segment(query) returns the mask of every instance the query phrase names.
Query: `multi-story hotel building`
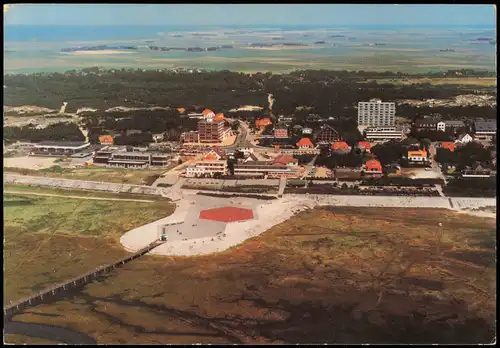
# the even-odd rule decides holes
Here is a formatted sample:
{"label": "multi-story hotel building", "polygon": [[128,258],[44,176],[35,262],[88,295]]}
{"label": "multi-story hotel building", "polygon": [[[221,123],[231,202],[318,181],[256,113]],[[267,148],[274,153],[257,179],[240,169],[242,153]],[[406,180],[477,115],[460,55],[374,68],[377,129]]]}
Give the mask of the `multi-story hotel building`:
{"label": "multi-story hotel building", "polygon": [[358,102],[358,126],[372,126],[376,127],[391,126],[395,125],[395,102],[383,102],[379,99],[372,99],[368,102]]}
{"label": "multi-story hotel building", "polygon": [[216,143],[221,142],[223,136],[224,130],[224,121],[201,120],[203,121],[198,122],[198,126],[199,142],[204,143]]}
{"label": "multi-story hotel building", "polygon": [[186,177],[195,177],[208,174],[208,175],[212,176],[219,171],[223,175],[227,175],[227,161],[223,160],[203,160],[205,161],[200,161],[191,166],[188,166],[185,173]]}

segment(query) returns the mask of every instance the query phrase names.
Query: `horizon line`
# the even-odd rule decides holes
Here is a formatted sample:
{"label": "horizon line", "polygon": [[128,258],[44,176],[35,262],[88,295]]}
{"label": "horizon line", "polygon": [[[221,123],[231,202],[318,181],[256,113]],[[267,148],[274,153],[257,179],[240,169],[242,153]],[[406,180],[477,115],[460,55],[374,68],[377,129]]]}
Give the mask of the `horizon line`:
{"label": "horizon line", "polygon": [[487,27],[496,29],[496,25],[484,24],[248,24],[244,25],[238,24],[229,25],[197,24],[60,24],[56,23],[52,24],[32,24],[24,23],[4,24],[4,27],[9,26],[60,26],[89,27],[112,27],[121,26],[125,27],[136,26],[141,26],[145,27],[152,26],[161,26],[180,27],[185,26],[208,27],[251,27],[255,26],[288,27],[300,26],[307,27],[353,27],[376,26],[394,26],[417,27]]}

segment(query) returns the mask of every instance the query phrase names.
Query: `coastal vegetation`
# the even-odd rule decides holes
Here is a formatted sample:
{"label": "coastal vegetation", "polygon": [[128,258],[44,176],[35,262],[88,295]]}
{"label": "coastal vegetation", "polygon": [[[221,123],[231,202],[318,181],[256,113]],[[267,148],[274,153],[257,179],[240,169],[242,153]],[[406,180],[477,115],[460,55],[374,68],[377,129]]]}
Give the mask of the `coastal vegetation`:
{"label": "coastal vegetation", "polygon": [[4,139],[6,144],[16,141],[36,142],[45,141],[84,141],[85,137],[77,125],[73,123],[57,123],[47,126],[46,128],[38,129],[30,125],[22,127],[4,127]]}
{"label": "coastal vegetation", "polygon": [[[486,88],[482,86],[461,85],[457,90],[456,85],[445,85],[438,88],[428,83],[395,86],[391,83],[377,83],[377,79],[397,78],[446,77],[448,73],[417,75],[389,72],[303,70],[281,75],[266,73],[246,74],[226,71],[210,72],[191,72],[186,71],[117,69],[107,70],[95,67],[78,71],[74,70],[62,73],[8,74],[4,76],[4,104],[12,106],[35,105],[58,109],[63,102],[68,102],[67,112],[76,112],[78,108],[88,107],[106,109],[116,106],[139,107],[164,105],[184,108],[189,112],[194,111],[199,105],[223,112],[228,111],[236,105],[267,105],[267,93],[273,94],[276,101],[272,108],[274,113],[292,114],[298,106],[312,106],[311,112],[323,116],[347,114],[346,107],[351,108],[356,101],[377,98],[390,101],[397,99],[424,99],[429,98],[444,99]],[[460,70],[461,76],[495,76],[494,73]]]}
{"label": "coastal vegetation", "polygon": [[[317,343],[334,342],[344,344],[364,342],[377,343],[489,343],[495,338],[495,220],[473,217],[439,209],[326,207],[303,212],[237,247],[217,254],[189,258],[179,257],[145,257],[125,265],[119,270],[54,303],[39,305],[12,318],[17,321],[48,324],[67,328],[89,335],[100,344],[135,343],[139,344],[244,343]],[[98,257],[113,253],[108,246],[94,245],[103,237],[84,240],[78,243],[67,241],[64,247],[65,252],[83,248],[101,250]],[[40,248],[39,253],[50,249]]]}

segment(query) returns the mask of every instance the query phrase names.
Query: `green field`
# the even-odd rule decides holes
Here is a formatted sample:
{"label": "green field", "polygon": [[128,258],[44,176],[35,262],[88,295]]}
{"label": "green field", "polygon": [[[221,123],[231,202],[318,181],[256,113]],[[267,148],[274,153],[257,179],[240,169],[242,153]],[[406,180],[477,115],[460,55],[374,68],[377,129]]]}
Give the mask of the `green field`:
{"label": "green field", "polygon": [[4,192],[11,192],[43,194],[60,195],[66,195],[84,197],[100,198],[109,199],[137,200],[160,201],[169,201],[169,199],[161,196],[130,193],[115,193],[103,191],[95,191],[79,189],[71,189],[51,188],[35,186],[22,185],[16,184],[15,185],[9,184],[4,186]]}
{"label": "green field", "polygon": [[[73,277],[128,254],[119,245],[119,237],[129,230],[167,216],[173,212],[173,206],[168,200],[149,197],[153,202],[112,201],[38,196],[32,195],[4,193],[4,301],[14,301],[40,289]],[[65,193],[60,190],[7,186],[6,189],[50,193],[59,195]],[[87,193],[86,194],[106,198],[106,193]],[[73,190],[65,194],[77,195]],[[108,196],[115,198],[121,195],[112,194]]]}
{"label": "green field", "polygon": [[144,185],[150,185],[162,174],[169,170],[169,168],[159,168],[144,170],[133,170],[117,168],[90,167],[70,169],[57,166],[40,170],[35,170],[5,167],[3,172],[17,173],[25,175],[42,176],[79,180],[100,181],[125,184]]}

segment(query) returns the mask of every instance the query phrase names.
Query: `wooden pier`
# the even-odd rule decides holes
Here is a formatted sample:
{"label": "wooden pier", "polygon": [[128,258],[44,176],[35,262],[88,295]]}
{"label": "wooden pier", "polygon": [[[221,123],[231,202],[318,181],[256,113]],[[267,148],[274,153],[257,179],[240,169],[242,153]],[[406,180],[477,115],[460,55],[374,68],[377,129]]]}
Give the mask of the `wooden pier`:
{"label": "wooden pier", "polygon": [[155,240],[155,241],[131,255],[110,264],[103,266],[72,279],[43,290],[36,294],[35,294],[4,307],[4,320],[10,317],[14,314],[28,307],[40,304],[43,300],[54,296],[78,286],[91,282],[99,276],[108,272],[120,266],[140,257],[165,242],[166,241]]}

